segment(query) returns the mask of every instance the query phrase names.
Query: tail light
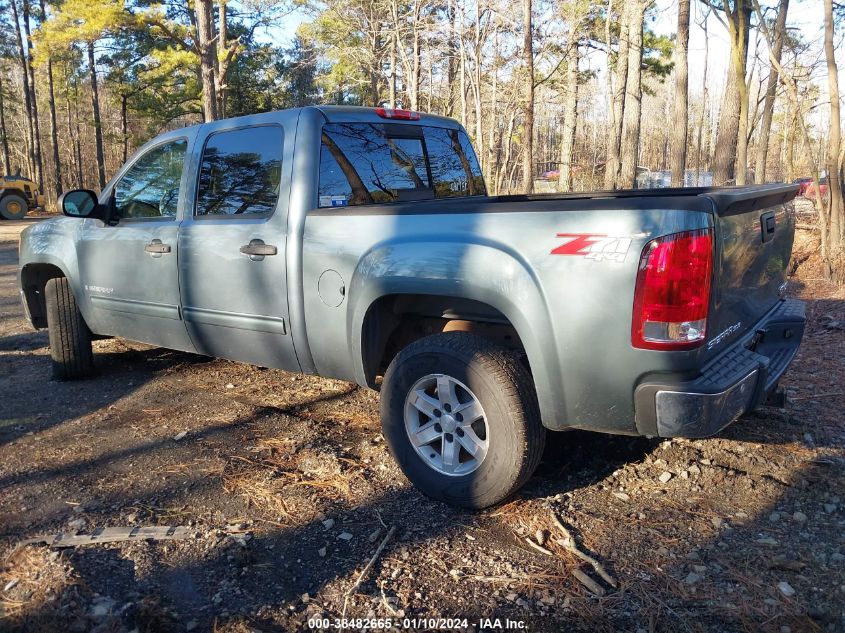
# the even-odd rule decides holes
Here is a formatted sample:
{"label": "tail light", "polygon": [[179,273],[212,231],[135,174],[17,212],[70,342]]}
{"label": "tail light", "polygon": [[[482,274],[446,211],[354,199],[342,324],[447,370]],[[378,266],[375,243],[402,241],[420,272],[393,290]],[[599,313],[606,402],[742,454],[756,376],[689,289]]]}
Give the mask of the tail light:
{"label": "tail light", "polygon": [[639,348],[658,350],[681,350],[695,348],[705,340],[713,262],[713,241],[711,230],[698,230],[664,236],[650,241],[644,249],[640,260],[635,291],[632,324],[632,346]]}
{"label": "tail light", "polygon": [[383,118],[402,120],[420,120],[421,116],[419,112],[407,110],[378,107],[375,110],[377,115]]}

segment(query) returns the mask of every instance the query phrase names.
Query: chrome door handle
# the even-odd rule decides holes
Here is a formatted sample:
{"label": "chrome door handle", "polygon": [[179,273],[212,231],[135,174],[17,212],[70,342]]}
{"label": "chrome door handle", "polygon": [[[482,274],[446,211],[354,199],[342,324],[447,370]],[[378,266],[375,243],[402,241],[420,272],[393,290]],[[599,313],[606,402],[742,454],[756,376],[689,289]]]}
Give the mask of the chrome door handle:
{"label": "chrome door handle", "polygon": [[277,255],[278,251],[277,246],[266,244],[261,239],[252,239],[249,244],[240,247],[240,253],[247,255],[252,259],[256,261],[264,258],[262,257]]}
{"label": "chrome door handle", "polygon": [[144,247],[146,252],[153,254],[163,254],[171,252],[171,246],[167,244],[162,243],[160,239],[154,239],[148,244]]}

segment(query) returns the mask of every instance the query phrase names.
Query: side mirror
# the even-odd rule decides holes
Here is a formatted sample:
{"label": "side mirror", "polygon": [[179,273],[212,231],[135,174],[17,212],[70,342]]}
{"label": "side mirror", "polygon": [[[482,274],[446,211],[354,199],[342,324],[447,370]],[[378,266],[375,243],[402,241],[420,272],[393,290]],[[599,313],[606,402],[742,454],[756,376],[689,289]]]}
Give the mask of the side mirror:
{"label": "side mirror", "polygon": [[59,205],[64,215],[76,218],[93,218],[108,222],[109,217],[108,208],[104,205],[100,205],[96,193],[89,190],[72,190],[63,194],[59,200]]}

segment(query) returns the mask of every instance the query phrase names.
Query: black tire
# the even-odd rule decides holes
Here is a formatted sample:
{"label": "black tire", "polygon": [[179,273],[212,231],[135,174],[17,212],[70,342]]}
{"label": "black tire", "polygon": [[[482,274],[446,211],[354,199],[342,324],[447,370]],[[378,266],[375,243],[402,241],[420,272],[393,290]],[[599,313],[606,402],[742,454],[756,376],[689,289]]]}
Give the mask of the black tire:
{"label": "black tire", "polygon": [[5,219],[12,220],[18,220],[23,218],[28,212],[28,205],[26,200],[22,197],[16,194],[7,194],[0,201],[0,216]]}
{"label": "black tire", "polygon": [[[547,432],[542,425],[534,386],[529,372],[521,363],[518,355],[482,337],[468,333],[454,332],[434,335],[418,340],[401,351],[389,366],[382,383],[380,408],[383,433],[390,451],[410,481],[427,495],[454,505],[472,509],[485,508],[507,499],[530,478],[541,460]],[[444,474],[425,461],[411,442],[405,420],[406,397],[419,381],[441,373],[464,384],[482,407],[487,426],[487,452],[474,471],[464,475]],[[436,409],[434,415],[444,415]],[[446,438],[439,444],[445,447]]]}
{"label": "black tire", "polygon": [[91,375],[94,370],[92,344],[92,335],[79,310],[67,279],[63,277],[48,280],[45,287],[45,294],[50,351],[53,369],[53,378],[60,380],[69,380],[81,378]]}

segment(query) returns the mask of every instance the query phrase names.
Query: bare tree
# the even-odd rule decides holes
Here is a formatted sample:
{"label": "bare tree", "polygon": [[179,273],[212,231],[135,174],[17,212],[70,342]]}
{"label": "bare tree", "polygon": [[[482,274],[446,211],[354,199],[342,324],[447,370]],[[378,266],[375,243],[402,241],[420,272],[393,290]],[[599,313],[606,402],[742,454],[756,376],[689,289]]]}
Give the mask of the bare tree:
{"label": "bare tree", "polygon": [[11,165],[8,138],[6,125],[5,104],[5,98],[3,82],[3,70],[0,66],[0,141],[2,142],[3,160],[4,169],[6,174],[11,173]]}
{"label": "bare tree", "polygon": [[671,133],[671,158],[672,186],[683,186],[687,154],[687,122],[689,117],[688,104],[688,49],[690,18],[690,0],[679,0],[677,35],[675,51],[675,96],[673,110],[673,121]]}
{"label": "bare tree", "polygon": [[216,77],[217,53],[216,38],[214,32],[212,0],[197,0],[195,5],[197,29],[197,43],[200,60],[200,70],[202,81],[202,97],[203,113],[205,121],[212,121],[218,119],[216,85]]}
{"label": "bare tree", "polygon": [[[48,102],[50,117],[50,133],[52,157],[54,166],[53,179],[53,186],[56,202],[62,194],[62,167],[59,152],[58,129],[56,111],[53,66],[52,55],[48,52],[46,67],[48,86]],[[46,19],[46,9],[44,0],[40,0],[41,20]]]}
{"label": "bare tree", "polygon": [[[758,136],[757,149],[755,159],[755,183],[765,183],[767,179],[767,165],[769,145],[769,139],[772,123],[778,78],[777,70],[772,63],[767,81],[764,105]],[[782,53],[784,39],[786,34],[786,19],[790,0],[780,0],[776,23],[774,29],[774,36],[771,53],[778,62],[780,62]]]}
{"label": "bare tree", "polygon": [[[628,12],[632,3],[624,3],[620,20],[620,29],[615,68],[615,82],[612,78],[611,69],[608,67],[607,80],[607,87],[609,103],[608,107],[610,123],[607,132],[607,154],[605,168],[605,188],[614,190],[618,185],[621,142],[626,89],[628,74],[629,27]],[[611,29],[611,24],[613,19],[612,6],[612,0],[608,0],[608,5],[605,26],[605,35],[609,62],[613,56]]]}
{"label": "bare tree", "polygon": [[533,34],[532,0],[523,0],[523,48],[525,80],[524,110],[522,159],[523,169],[523,188],[526,193],[532,193],[534,172],[533,163],[534,98],[534,67]]}
{"label": "bare tree", "polygon": [[617,186],[623,188],[634,188],[636,184],[637,167],[639,153],[642,103],[642,86],[643,26],[644,15],[647,0],[635,0],[628,3],[628,61],[627,66],[628,74],[625,86],[624,112],[622,119],[622,141],[620,145],[620,171]]}
{"label": "bare tree", "polygon": [[714,3],[709,0],[702,0],[715,10],[714,14],[726,28],[729,34],[731,53],[726,88],[722,104],[713,161],[714,184],[721,185],[733,180],[739,185],[745,185],[748,165],[748,131],[749,111],[748,88],[745,75],[747,62],[751,7],[750,0],[724,0]]}
{"label": "bare tree", "polygon": [[91,88],[91,101],[95,134],[96,156],[98,183],[100,190],[104,188],[106,183],[105,170],[105,157],[103,140],[102,121],[100,111],[100,106],[99,89],[97,76],[94,43],[93,39],[88,41],[87,48]]}
{"label": "bare tree", "polygon": [[[842,162],[843,158],[841,132],[840,94],[838,80],[838,71],[834,46],[834,22],[832,0],[824,0],[824,47],[827,70],[828,88],[830,107],[830,134],[828,142],[826,163],[829,187],[828,214],[829,224],[827,270],[827,275],[840,284],[845,284],[845,203],[843,199],[842,180]],[[817,197],[821,193],[817,188]]]}
{"label": "bare tree", "polygon": [[23,22],[27,47],[27,62],[25,66],[26,74],[25,80],[31,101],[31,110],[33,133],[33,152],[35,172],[34,178],[39,188],[43,192],[44,182],[43,157],[40,133],[40,125],[36,92],[35,69],[33,63],[33,48],[30,23],[31,7],[29,0],[23,0],[22,4],[23,10]]}
{"label": "bare tree", "polygon": [[10,5],[15,29],[18,52],[18,57],[24,79],[24,101],[26,116],[26,154],[28,161],[28,171],[31,175],[35,171],[34,134],[32,110],[33,97],[29,89],[29,85],[27,79],[29,62],[27,58],[24,46],[17,4],[18,0],[11,0]]}

